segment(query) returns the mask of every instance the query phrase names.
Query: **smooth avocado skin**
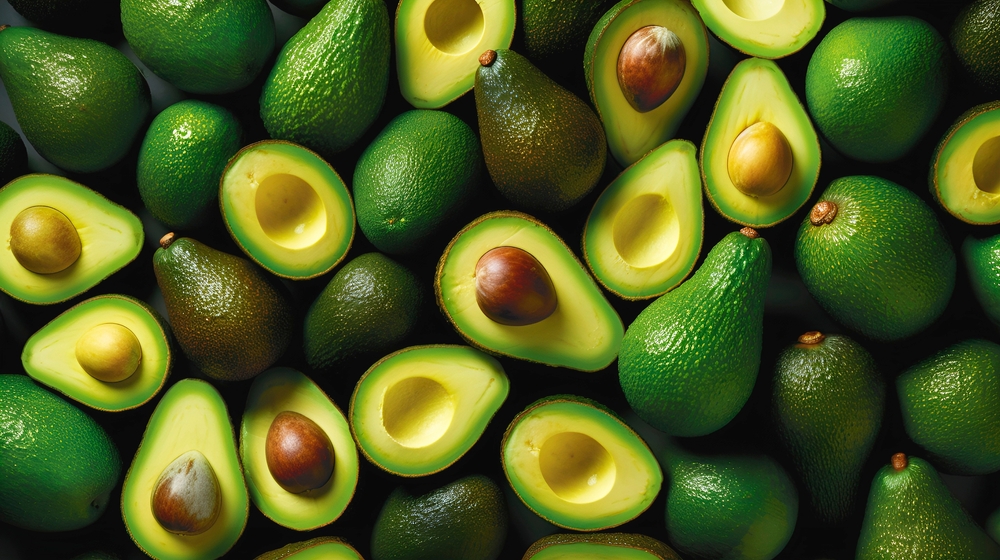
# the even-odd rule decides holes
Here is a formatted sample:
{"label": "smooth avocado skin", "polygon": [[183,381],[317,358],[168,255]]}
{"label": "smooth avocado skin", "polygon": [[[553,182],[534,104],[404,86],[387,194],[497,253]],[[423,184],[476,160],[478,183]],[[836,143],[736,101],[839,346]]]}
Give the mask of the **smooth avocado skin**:
{"label": "smooth avocado skin", "polygon": [[772,59],[781,58],[797,52],[811,42],[820,31],[826,15],[826,8],[823,0],[789,0],[781,2],[741,2],[706,0],[691,0],[692,5],[696,8],[708,28],[723,41],[739,51],[751,56]]}
{"label": "smooth avocado skin", "polygon": [[641,534],[619,533],[564,533],[546,536],[533,543],[525,553],[521,560],[681,560],[676,552],[660,541]]}
{"label": "smooth avocado skin", "polygon": [[335,537],[324,536],[289,544],[281,548],[267,552],[255,558],[255,560],[364,560],[360,553],[345,540]]}
{"label": "smooth avocado skin", "polygon": [[48,532],[73,530],[93,524],[103,513],[120,478],[121,463],[117,448],[104,429],[89,416],[64,400],[40,387],[25,375],[0,375],[0,461],[5,472],[0,479],[0,521],[27,530]]}
{"label": "smooth avocado skin", "polygon": [[976,0],[966,5],[959,13],[952,25],[949,36],[952,49],[962,67],[982,87],[993,94],[1000,93],[1000,0]]}
{"label": "smooth avocado skin", "polygon": [[0,184],[5,184],[17,177],[27,173],[28,165],[26,146],[18,133],[6,123],[0,122]]}
{"label": "smooth avocado skin", "polygon": [[967,237],[962,247],[962,253],[973,292],[983,311],[993,323],[1000,325],[1000,234],[989,238],[980,240],[971,236]]}
{"label": "smooth avocado skin", "polygon": [[972,107],[960,116],[941,139],[932,158],[929,179],[931,192],[944,209],[961,221],[978,225],[994,225],[1000,222],[1000,101],[994,101]]}

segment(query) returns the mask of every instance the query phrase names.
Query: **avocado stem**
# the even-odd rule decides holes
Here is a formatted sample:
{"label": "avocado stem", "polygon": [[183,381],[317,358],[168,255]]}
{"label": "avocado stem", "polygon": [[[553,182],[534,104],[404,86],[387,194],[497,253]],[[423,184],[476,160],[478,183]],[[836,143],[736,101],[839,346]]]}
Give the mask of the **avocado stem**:
{"label": "avocado stem", "polygon": [[818,331],[810,331],[805,333],[798,337],[798,341],[800,344],[813,345],[821,343],[825,339],[825,335]]}
{"label": "avocado stem", "polygon": [[496,60],[497,54],[495,50],[487,50],[479,57],[479,61],[482,66],[487,67],[491,66]]}
{"label": "avocado stem", "polygon": [[743,227],[738,231],[742,234],[751,239],[756,239],[759,237],[759,233],[753,228],[749,227]]}
{"label": "avocado stem", "polygon": [[176,234],[173,232],[169,232],[162,237],[159,241],[160,246],[164,249],[167,249],[176,239]]}
{"label": "avocado stem", "polygon": [[810,222],[815,226],[832,223],[837,214],[838,210],[837,206],[834,202],[828,201],[819,201],[812,209],[810,213]]}
{"label": "avocado stem", "polygon": [[891,463],[893,468],[896,472],[900,472],[906,468],[908,464],[908,460],[907,456],[903,453],[897,453],[891,456]]}

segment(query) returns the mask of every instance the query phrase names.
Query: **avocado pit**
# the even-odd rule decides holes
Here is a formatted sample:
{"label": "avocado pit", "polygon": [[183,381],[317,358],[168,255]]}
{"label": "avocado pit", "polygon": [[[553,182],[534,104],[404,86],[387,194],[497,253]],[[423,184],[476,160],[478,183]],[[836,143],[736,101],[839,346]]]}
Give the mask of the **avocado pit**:
{"label": "avocado pit", "polygon": [[555,311],[557,304],[556,292],[550,276],[541,263],[531,253],[515,247],[503,246],[489,250],[478,261],[475,270],[476,298],[479,307],[486,316],[497,323],[513,326],[522,326],[537,323],[548,317]]}
{"label": "avocado pit", "polygon": [[673,31],[661,26],[650,25],[641,28],[633,33],[625,42],[620,51],[617,62],[617,76],[622,93],[628,102],[637,112],[644,113],[649,112],[663,104],[676,90],[684,76],[686,65],[686,55],[683,43]]}
{"label": "avocado pit", "polygon": [[207,458],[198,450],[191,450],[182,454],[171,462],[162,472],[156,482],[151,497],[151,509],[154,517],[163,529],[174,534],[191,536],[203,533],[213,526],[221,511],[221,490],[215,472]]}
{"label": "avocado pit", "polygon": [[274,418],[267,432],[265,443],[265,456],[268,468],[275,481],[286,491],[296,494],[323,487],[332,477],[335,458],[334,451],[330,439],[320,426],[302,414],[291,411],[283,411]]}
{"label": "avocado pit", "polygon": [[769,196],[781,191],[791,174],[793,163],[791,148],[786,137],[775,125],[765,121],[758,121],[743,130],[734,141],[729,152],[727,164],[730,178],[734,185],[740,192],[753,197]]}
{"label": "avocado pit", "polygon": [[75,354],[77,361],[87,374],[101,381],[108,382],[118,382],[127,379],[138,369],[142,356],[142,350],[139,341],[133,332],[125,326],[115,323],[103,323],[91,327],[76,341]]}
{"label": "avocado pit", "polygon": [[46,206],[33,206],[21,211],[11,223],[9,246],[14,257],[23,268],[38,274],[53,274],[66,269],[79,259],[82,249],[81,241],[76,228],[66,215],[56,209]]}

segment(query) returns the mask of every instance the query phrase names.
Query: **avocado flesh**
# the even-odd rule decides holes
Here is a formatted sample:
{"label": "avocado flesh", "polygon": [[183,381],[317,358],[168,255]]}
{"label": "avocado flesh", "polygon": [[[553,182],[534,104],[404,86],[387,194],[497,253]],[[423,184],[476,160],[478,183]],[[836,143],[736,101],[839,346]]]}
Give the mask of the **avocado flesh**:
{"label": "avocado flesh", "polygon": [[780,58],[799,51],[815,37],[821,28],[826,14],[824,0],[790,0],[779,2],[765,2],[750,0],[691,0],[709,29],[723,41],[739,51],[752,56],[770,59]]}
{"label": "avocado flesh", "polygon": [[[700,154],[700,161],[707,197],[714,207],[726,218],[737,223],[754,227],[768,227],[789,218],[809,199],[819,175],[821,155],[818,137],[805,110],[780,68],[772,61],[754,58],[741,61],[733,70],[723,87],[703,139]],[[766,122],[775,126],[786,139],[792,153],[792,169],[783,187],[772,195],[752,196],[744,193],[735,185],[729,171],[730,150],[737,138],[744,130],[758,122]]]}
{"label": "avocado flesh", "polygon": [[587,533],[583,534],[554,534],[538,540],[525,553],[523,560],[681,560],[677,553],[662,542],[641,534],[615,533]]}
{"label": "avocado flesh", "polygon": [[318,537],[310,540],[289,544],[282,548],[259,555],[255,560],[282,560],[286,559],[303,560],[364,560],[362,556],[350,545],[336,537]]}
{"label": "avocado flesh", "polygon": [[353,241],[355,226],[354,206],[347,188],[335,170],[314,152],[290,142],[267,140],[246,146],[231,159],[221,177],[220,202],[225,223],[235,241],[252,260],[274,274],[291,279],[307,279],[327,273],[345,257]]}
{"label": "avocado flesh", "polygon": [[488,355],[469,347],[453,345],[409,347],[385,357],[370,368],[360,379],[352,396],[349,415],[354,436],[361,450],[371,462],[390,473],[400,476],[423,476],[441,471],[462,457],[478,440],[509,392],[509,381],[500,363]]}
{"label": "avocado flesh", "polygon": [[598,403],[571,395],[561,395],[543,399],[530,405],[510,423],[501,445],[501,460],[509,483],[525,505],[542,518],[560,527],[581,531],[595,531],[618,526],[638,516],[649,507],[659,492],[663,476],[659,465],[643,440],[617,417]]}
{"label": "avocado flesh", "polygon": [[655,149],[627,169],[611,183],[597,201],[588,218],[583,233],[583,252],[585,260],[596,278],[606,289],[625,299],[643,299],[660,295],[678,285],[694,267],[702,246],[704,218],[701,195],[701,183],[694,144],[685,140],[672,140]]}
{"label": "avocado flesh", "polygon": [[397,71],[401,92],[406,101],[418,108],[441,108],[473,88],[479,55],[489,49],[509,48],[513,37],[516,20],[515,1],[508,0],[401,0],[398,5],[395,18],[395,36]]}
{"label": "avocado flesh", "polygon": [[[630,165],[654,148],[673,137],[685,116],[699,94],[707,74],[709,49],[707,32],[696,11],[684,0],[622,0],[604,15],[591,32],[585,51],[584,70],[590,97],[603,124],[610,150],[615,159],[624,166]],[[683,75],[676,89],[662,104],[648,112],[640,113],[630,105],[622,91],[617,75],[617,63],[622,47],[632,34],[643,27],[652,25],[662,26],[676,34],[684,47],[686,62]]]}
{"label": "avocado flesh", "polygon": [[50,206],[64,214],[76,228],[82,245],[80,257],[66,269],[52,274],[39,274],[29,271],[20,265],[6,243],[0,251],[0,289],[16,299],[33,304],[50,304],[65,301],[89,289],[133,260],[142,248],[144,236],[141,222],[134,214],[81,184],[59,176],[43,174],[21,176],[0,190],[0,235],[9,240],[11,222],[22,210],[34,206]]}
{"label": "avocado flesh", "polygon": [[935,152],[930,173],[931,191],[946,210],[958,219],[972,224],[989,225],[1000,223],[1000,100],[975,106],[959,117],[942,139]]}
{"label": "avocado flesh", "polygon": [[[148,555],[161,560],[175,559],[182,560],[211,559],[224,555],[238,540],[246,524],[249,501],[237,453],[233,429],[225,403],[218,391],[207,382],[195,379],[183,379],[174,384],[163,396],[151,416],[139,447],[124,481],[121,497],[122,516],[133,542]],[[199,535],[178,535],[164,530],[152,514],[151,495],[158,479],[165,467],[182,454],[195,449],[206,457],[217,477],[221,493],[221,509],[215,522],[209,529]]]}
{"label": "avocado flesh", "polygon": [[[621,320],[587,272],[566,245],[548,228],[530,216],[516,212],[502,211],[484,215],[460,231],[446,249],[438,265],[435,286],[439,307],[459,333],[474,346],[494,354],[586,371],[598,371],[611,363],[617,354],[624,331]],[[553,280],[557,301],[574,303],[558,305],[550,316],[534,324],[523,326],[509,326],[495,322],[483,313],[476,300],[475,273],[477,262],[488,251],[499,246],[512,246],[526,251],[541,263]]]}
{"label": "avocado flesh", "polygon": [[[358,456],[347,420],[333,401],[310,379],[301,373],[289,368],[272,368],[255,379],[248,396],[240,431],[240,454],[246,477],[248,491],[253,502],[264,515],[279,524],[300,531],[309,530],[324,526],[338,519],[353,497],[358,478],[359,465]],[[275,417],[283,411],[297,412],[316,423],[330,439],[334,452],[334,473],[322,487],[297,494],[290,493],[281,487],[270,473],[265,454],[265,444],[268,431]]]}
{"label": "avocado flesh", "polygon": [[[121,411],[141,406],[158,393],[170,373],[172,358],[165,321],[150,307],[144,303],[125,295],[103,295],[86,300],[59,315],[29,338],[22,351],[22,362],[27,373],[36,380],[90,407],[105,411]],[[123,381],[108,383],[94,378],[82,368],[76,357],[76,343],[92,327],[106,323],[118,324],[125,327],[138,339],[142,354],[137,370]]]}

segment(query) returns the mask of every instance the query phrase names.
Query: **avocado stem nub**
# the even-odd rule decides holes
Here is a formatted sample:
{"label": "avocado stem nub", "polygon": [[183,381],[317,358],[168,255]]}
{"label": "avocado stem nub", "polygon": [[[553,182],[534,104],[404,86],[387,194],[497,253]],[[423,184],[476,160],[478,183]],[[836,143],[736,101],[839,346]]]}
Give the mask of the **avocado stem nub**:
{"label": "avocado stem nub", "polygon": [[176,234],[174,232],[170,232],[161,237],[159,242],[160,246],[164,249],[166,249],[174,242],[176,238]]}
{"label": "avocado stem nub", "polygon": [[828,201],[819,201],[812,209],[810,213],[810,222],[815,226],[832,223],[837,214],[838,210],[837,206],[834,202]]}
{"label": "avocado stem nub", "polygon": [[482,66],[487,67],[491,66],[496,60],[497,56],[496,51],[491,49],[486,51],[479,57],[479,61]]}
{"label": "avocado stem nub", "polygon": [[753,228],[749,227],[743,227],[738,231],[742,234],[751,239],[756,239],[759,237],[759,233]]}
{"label": "avocado stem nub", "polygon": [[798,339],[799,344],[813,345],[821,343],[825,339],[825,335],[818,331],[810,331],[801,335]]}
{"label": "avocado stem nub", "polygon": [[893,468],[896,472],[900,472],[906,468],[908,464],[908,460],[907,456],[903,453],[897,453],[891,456],[891,463]]}

